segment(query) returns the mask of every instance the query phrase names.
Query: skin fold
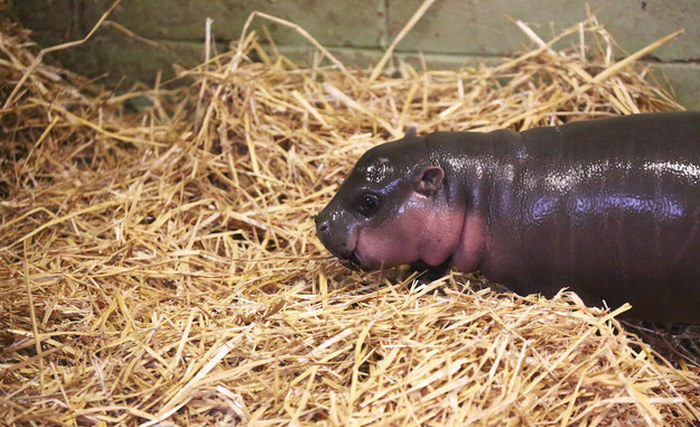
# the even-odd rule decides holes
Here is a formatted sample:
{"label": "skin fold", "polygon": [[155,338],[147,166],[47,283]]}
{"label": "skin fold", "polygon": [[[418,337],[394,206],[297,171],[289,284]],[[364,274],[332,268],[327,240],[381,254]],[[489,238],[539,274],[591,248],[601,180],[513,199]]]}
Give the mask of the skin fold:
{"label": "skin fold", "polygon": [[700,112],[679,112],[635,115],[570,123],[560,126],[536,128],[519,133],[507,130],[486,133],[464,132],[436,132],[421,138],[411,131],[403,139],[379,145],[365,153],[316,220],[319,239],[345,266],[367,270],[407,263],[418,264],[441,271],[450,264],[462,271],[481,271],[486,278],[501,283],[518,294],[541,293],[549,297],[565,286],[576,292],[587,304],[614,307],[629,301],[633,307],[628,317],[654,321],[700,323]]}

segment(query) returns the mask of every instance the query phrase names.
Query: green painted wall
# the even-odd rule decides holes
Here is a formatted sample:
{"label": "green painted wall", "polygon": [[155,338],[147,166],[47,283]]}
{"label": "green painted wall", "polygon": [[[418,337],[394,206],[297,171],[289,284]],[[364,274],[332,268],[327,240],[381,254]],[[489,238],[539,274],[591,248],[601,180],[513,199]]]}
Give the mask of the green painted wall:
{"label": "green painted wall", "polygon": [[[150,46],[127,36],[113,27],[102,28],[97,36],[83,47],[60,53],[60,60],[70,68],[92,76],[107,73],[114,79],[124,77],[152,81],[157,71],[162,70],[166,77],[173,75],[172,62],[187,66],[198,64],[203,58],[204,23],[208,16],[214,19],[213,32],[221,50],[239,36],[244,22],[253,10],[265,12],[297,23],[347,64],[365,66],[374,62],[419,6],[422,0],[374,0],[352,1],[289,0],[123,0],[110,18],[140,36],[159,43],[160,47]],[[507,16],[526,22],[545,40],[586,17],[586,2],[624,50],[632,52],[680,28],[685,28],[685,33],[656,51],[648,60],[655,70],[663,70],[685,107],[700,110],[700,2],[696,0],[560,0],[548,1],[526,0],[437,0],[424,17],[399,45],[396,52],[399,57],[412,59],[421,51],[431,65],[437,67],[453,67],[481,62],[493,63],[528,46],[530,42]],[[111,4],[113,0],[14,0],[11,11],[26,27],[35,31],[35,38],[43,47],[83,37]],[[294,31],[268,21],[265,26],[281,51],[298,60],[308,59],[314,49]],[[263,35],[259,19],[254,27]]]}

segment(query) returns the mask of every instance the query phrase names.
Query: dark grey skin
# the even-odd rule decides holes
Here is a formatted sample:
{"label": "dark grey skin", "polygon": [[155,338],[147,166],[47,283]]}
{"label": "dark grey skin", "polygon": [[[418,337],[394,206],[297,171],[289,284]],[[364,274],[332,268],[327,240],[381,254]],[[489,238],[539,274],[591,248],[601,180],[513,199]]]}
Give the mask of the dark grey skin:
{"label": "dark grey skin", "polygon": [[506,129],[488,133],[460,132],[436,132],[421,138],[410,132],[403,139],[379,145],[363,155],[331,201],[316,218],[319,240],[345,265],[367,270],[407,263],[426,266],[440,273],[450,264],[462,271],[481,271],[487,279],[503,284],[518,294],[541,293],[549,297],[565,286],[576,292],[589,305],[616,307],[628,301],[633,307],[627,317],[652,321],[700,323],[700,112],[681,112],[636,115],[571,123],[560,126],[537,128],[518,133]]}

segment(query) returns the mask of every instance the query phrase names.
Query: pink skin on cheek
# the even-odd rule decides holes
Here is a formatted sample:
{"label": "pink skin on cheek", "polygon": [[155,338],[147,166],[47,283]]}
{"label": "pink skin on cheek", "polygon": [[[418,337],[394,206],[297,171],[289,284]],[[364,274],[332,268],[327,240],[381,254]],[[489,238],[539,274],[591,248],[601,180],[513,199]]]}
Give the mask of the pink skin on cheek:
{"label": "pink skin on cheek", "polygon": [[462,227],[464,220],[464,213],[459,211],[451,210],[446,206],[435,206],[431,209],[430,216],[425,221],[425,228],[422,240],[420,255],[421,260],[427,264],[433,266],[440,265],[456,252],[461,236]]}
{"label": "pink skin on cheek", "polygon": [[432,200],[421,195],[414,194],[404,204],[396,215],[371,226],[366,226],[359,230],[354,254],[365,267],[376,268],[383,265],[387,267],[421,260],[429,265],[439,265],[456,251],[461,235],[461,228],[464,218],[462,213],[452,211],[445,206],[435,205]]}

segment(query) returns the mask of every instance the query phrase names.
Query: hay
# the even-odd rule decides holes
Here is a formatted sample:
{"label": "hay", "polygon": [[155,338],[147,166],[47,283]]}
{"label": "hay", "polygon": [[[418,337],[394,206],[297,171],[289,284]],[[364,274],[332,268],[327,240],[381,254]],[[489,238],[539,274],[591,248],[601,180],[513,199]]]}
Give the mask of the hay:
{"label": "hay", "polygon": [[[5,424],[58,423],[181,424],[465,424],[688,424],[700,420],[700,370],[682,357],[674,367],[614,319],[626,306],[609,313],[583,306],[574,294],[564,292],[549,300],[533,296],[525,298],[476,286],[474,277],[456,273],[422,288],[392,271],[357,276],[330,259],[314,234],[312,217],[329,199],[360,153],[414,125],[421,134],[435,130],[490,130],[505,126],[520,129],[583,118],[681,108],[633,61],[613,62],[613,39],[592,17],[545,44],[530,30],[536,48],[500,66],[447,71],[417,70],[402,62],[398,79],[344,67],[324,49],[315,66],[306,68],[264,51],[249,32],[232,49],[186,74],[195,82],[189,87],[173,90],[136,88],[119,97],[67,72],[38,63],[25,31],[8,23],[3,29],[0,60],[3,138],[0,189],[1,407]],[[153,104],[139,113],[128,113],[124,106],[140,96]],[[564,40],[565,50],[554,49],[555,40]],[[262,63],[247,59],[254,49]]]}

